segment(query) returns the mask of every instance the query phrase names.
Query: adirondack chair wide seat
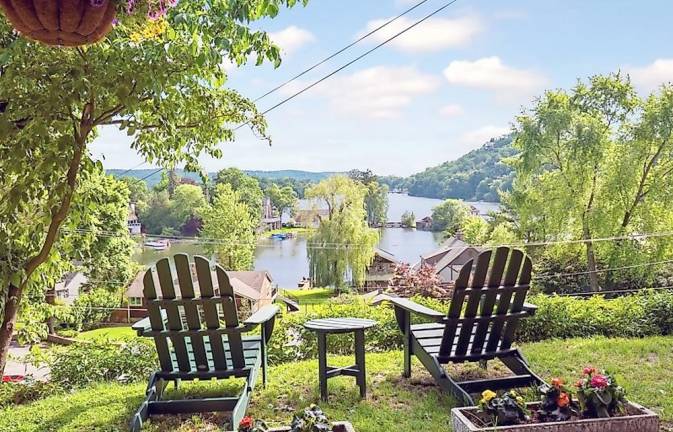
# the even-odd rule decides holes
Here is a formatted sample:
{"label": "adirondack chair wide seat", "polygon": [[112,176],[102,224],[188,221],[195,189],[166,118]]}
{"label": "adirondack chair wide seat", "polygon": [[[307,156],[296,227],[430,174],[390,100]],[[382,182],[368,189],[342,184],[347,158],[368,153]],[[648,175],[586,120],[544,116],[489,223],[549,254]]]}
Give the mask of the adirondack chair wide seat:
{"label": "adirondack chair wide seat", "polygon": [[[149,317],[131,326],[141,336],[153,338],[159,359],[160,368],[150,377],[145,399],[131,421],[130,427],[133,432],[140,430],[144,422],[153,414],[170,414],[221,411],[231,412],[231,426],[235,430],[243,417],[260,371],[265,385],[267,364],[267,344],[271,337],[278,308],[274,305],[265,306],[243,321],[239,321],[234,293],[225,270],[217,264],[213,273],[210,269],[211,264],[206,258],[198,256],[194,258],[197,280],[193,281],[189,259],[186,254],[176,254],[174,260],[177,284],[168,258],[160,259],[156,265],[158,279],[154,277],[152,269],[148,269],[143,280]],[[168,382],[174,382],[176,386],[182,381],[219,379],[244,378],[245,384],[240,394],[234,397],[229,396],[176,400],[161,400]],[[250,334],[259,327],[259,334]]]}
{"label": "adirondack chair wide seat", "polygon": [[[524,302],[529,288],[532,265],[530,259],[522,251],[501,246],[495,252],[485,251],[463,266],[455,283],[455,288],[448,312],[440,312],[416,303],[408,299],[381,295],[373,303],[389,302],[393,304],[398,325],[404,336],[404,358],[403,375],[408,378],[411,374],[411,356],[415,355],[430,373],[441,388],[450,393],[463,405],[474,405],[473,395],[487,389],[495,390],[540,385],[543,381],[531,371],[522,353],[512,343],[520,320],[535,314],[535,306]],[[458,382],[450,376],[442,365],[450,363],[478,362],[485,367],[486,362],[495,359],[502,361],[512,372],[512,376]],[[422,317],[425,323],[412,324],[411,315]]]}

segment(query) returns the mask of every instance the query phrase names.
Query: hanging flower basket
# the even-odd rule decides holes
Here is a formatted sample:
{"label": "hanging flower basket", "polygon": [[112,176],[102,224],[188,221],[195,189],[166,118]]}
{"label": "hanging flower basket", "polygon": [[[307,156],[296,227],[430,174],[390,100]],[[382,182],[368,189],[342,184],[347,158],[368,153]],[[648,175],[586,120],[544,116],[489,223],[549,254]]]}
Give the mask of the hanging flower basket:
{"label": "hanging flower basket", "polygon": [[60,46],[78,46],[90,44],[99,41],[111,31],[116,12],[116,0],[0,0],[0,5],[6,17],[14,27],[23,35],[29,38],[49,45]]}

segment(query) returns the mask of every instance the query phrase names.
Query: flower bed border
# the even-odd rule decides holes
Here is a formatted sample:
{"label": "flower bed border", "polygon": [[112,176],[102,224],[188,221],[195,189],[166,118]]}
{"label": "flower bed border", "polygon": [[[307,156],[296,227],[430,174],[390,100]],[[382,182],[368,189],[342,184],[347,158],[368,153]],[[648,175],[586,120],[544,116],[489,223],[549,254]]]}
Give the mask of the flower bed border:
{"label": "flower bed border", "polygon": [[[494,427],[478,427],[462,412],[466,411],[471,412],[478,410],[478,407],[468,407],[452,408],[451,413],[453,432],[480,432],[495,431],[518,432],[631,432],[635,431],[642,432],[659,432],[659,418],[656,413],[636,403],[628,402],[627,409],[639,412],[639,414],[608,418],[585,419],[562,422],[541,423]],[[527,403],[529,409],[534,410],[540,402]]]}

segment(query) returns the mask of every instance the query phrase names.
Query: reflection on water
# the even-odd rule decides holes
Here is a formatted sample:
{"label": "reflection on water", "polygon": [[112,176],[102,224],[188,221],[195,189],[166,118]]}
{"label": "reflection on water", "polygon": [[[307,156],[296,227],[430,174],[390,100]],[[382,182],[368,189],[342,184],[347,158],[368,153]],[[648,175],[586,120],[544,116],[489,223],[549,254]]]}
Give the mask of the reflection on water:
{"label": "reflection on water", "polygon": [[[308,276],[308,263],[306,251],[306,238],[300,236],[295,238],[284,240],[271,240],[267,238],[260,240],[255,252],[254,269],[259,270],[267,270],[281,288],[294,288],[302,277]],[[381,230],[381,238],[379,247],[393,254],[401,261],[413,264],[419,261],[419,255],[433,250],[438,247],[442,239],[442,234],[408,229],[387,228]],[[413,211],[418,219],[431,213],[432,208],[442,202],[441,200],[413,197],[401,194],[389,194],[389,201],[388,220],[399,221],[404,211]],[[186,253],[190,255],[207,255],[203,245],[194,243],[181,243],[172,243],[171,247],[163,251],[158,251],[146,249],[135,256],[136,261],[143,265],[149,265],[161,258],[173,255],[177,253]],[[484,213],[499,208],[497,203],[471,203]]]}

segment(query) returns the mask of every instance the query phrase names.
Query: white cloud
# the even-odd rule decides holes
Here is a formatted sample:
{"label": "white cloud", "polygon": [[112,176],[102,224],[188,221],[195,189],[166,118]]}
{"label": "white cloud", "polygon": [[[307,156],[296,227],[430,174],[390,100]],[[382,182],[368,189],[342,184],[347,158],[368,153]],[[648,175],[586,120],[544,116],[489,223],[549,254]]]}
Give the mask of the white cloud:
{"label": "white cloud", "polygon": [[443,73],[448,82],[452,84],[496,91],[502,96],[506,97],[517,96],[528,96],[541,90],[549,81],[544,75],[531,70],[519,69],[505,65],[498,56],[493,56],[471,61],[464,60],[453,61],[444,69]]}
{"label": "white cloud", "polygon": [[310,32],[293,25],[280,31],[269,33],[269,36],[274,43],[278,45],[285,54],[291,54],[303,46],[316,40],[315,36]]}
{"label": "white cloud", "polygon": [[[408,52],[421,52],[438,51],[443,49],[464,46],[483,30],[483,24],[479,18],[469,16],[460,18],[430,18],[402,35],[391,41],[389,45]],[[369,37],[379,43],[388,39],[405,28],[413,24],[412,20],[402,17],[378,31]],[[358,35],[360,36],[369,32],[380,26],[391,18],[383,18],[374,20],[368,22],[366,28]]]}
{"label": "white cloud", "polygon": [[470,131],[466,132],[461,135],[460,140],[463,144],[471,147],[472,148],[476,148],[487,142],[492,138],[497,138],[512,131],[509,127],[504,127],[491,125],[487,125]]}
{"label": "white cloud", "polygon": [[449,104],[440,108],[439,112],[441,116],[446,117],[451,117],[460,115],[464,114],[464,110],[461,105],[455,104]]}
{"label": "white cloud", "polygon": [[[404,108],[413,102],[415,97],[431,92],[439,86],[441,81],[438,77],[423,73],[412,67],[377,66],[358,71],[349,75],[333,78],[319,85],[312,90],[313,94],[327,98],[331,107],[338,112],[373,118],[395,118],[399,116]],[[296,87],[302,87],[301,83],[291,87],[284,92],[292,92]]]}
{"label": "white cloud", "polygon": [[636,67],[626,68],[634,84],[640,89],[646,92],[650,92],[653,91],[663,83],[668,83],[673,81],[673,59],[657,59],[652,63],[643,67]]}

